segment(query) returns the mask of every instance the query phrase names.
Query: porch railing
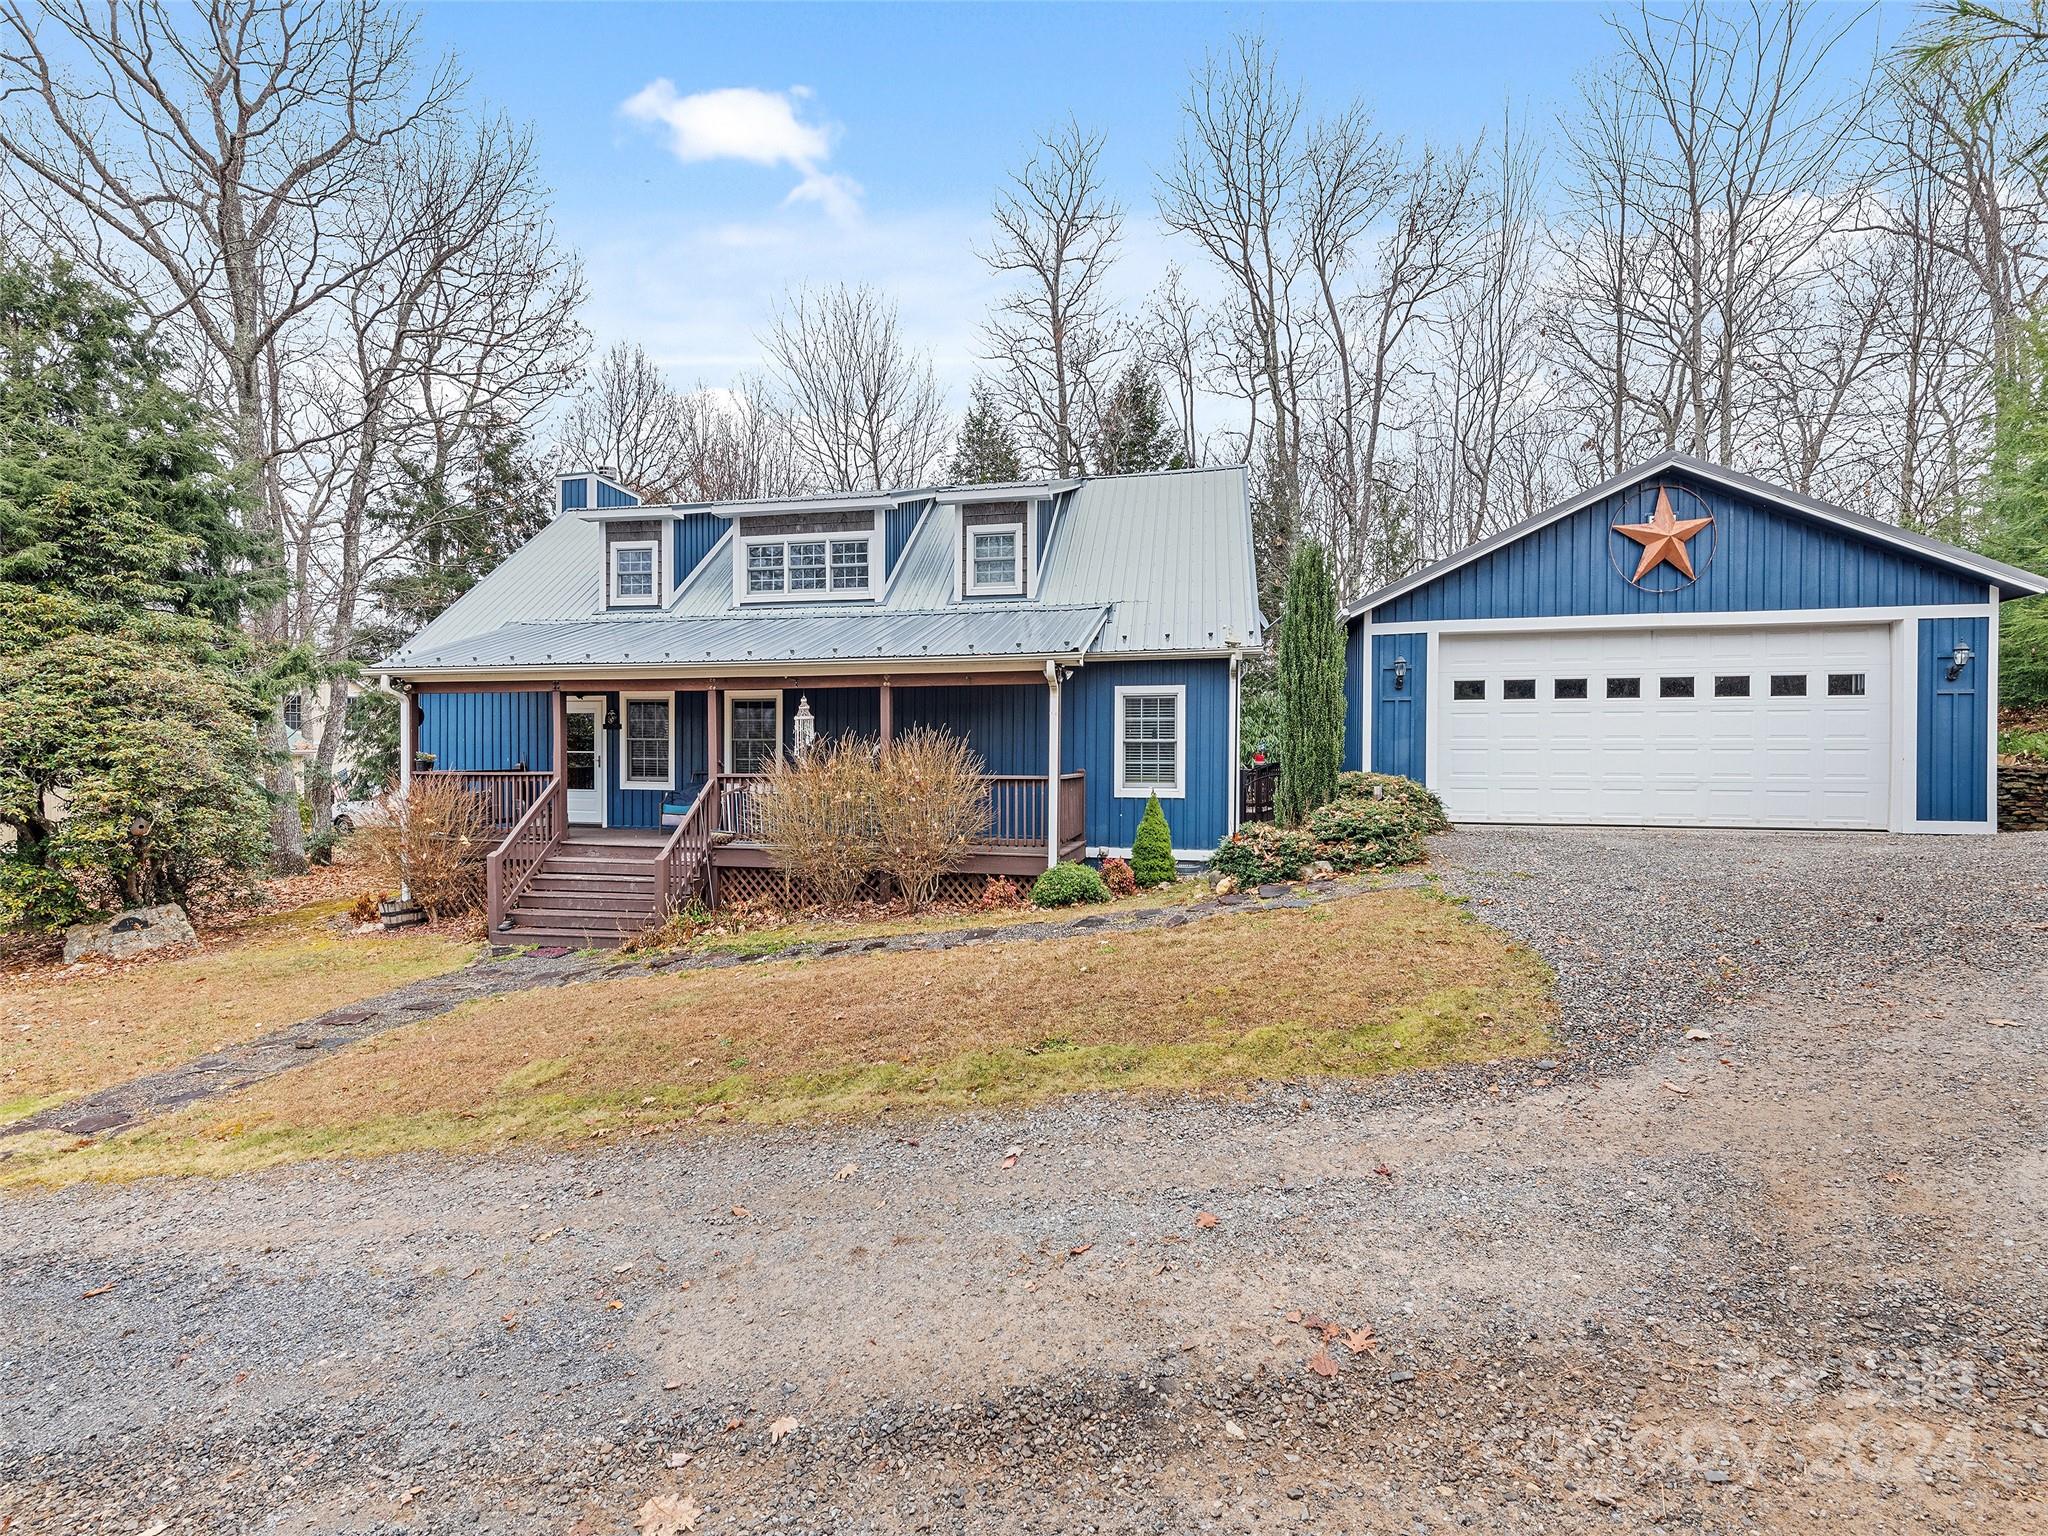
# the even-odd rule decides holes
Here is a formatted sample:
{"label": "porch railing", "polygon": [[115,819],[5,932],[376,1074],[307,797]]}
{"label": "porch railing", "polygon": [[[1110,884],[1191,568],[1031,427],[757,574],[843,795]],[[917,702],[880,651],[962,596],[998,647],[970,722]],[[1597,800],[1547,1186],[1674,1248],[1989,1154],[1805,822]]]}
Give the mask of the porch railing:
{"label": "porch railing", "polygon": [[495,934],[505,923],[509,908],[566,830],[566,789],[551,775],[542,775],[543,785],[500,844],[486,857],[486,901],[489,931]]}
{"label": "porch railing", "polygon": [[714,775],[701,789],[661,850],[657,866],[657,888],[668,910],[680,910],[704,887],[708,887],[713,877],[710,859],[711,834],[719,799],[720,778]]}
{"label": "porch railing", "polygon": [[[1049,833],[1047,778],[1033,775],[983,775],[990,808],[990,829],[979,846],[1044,848]],[[707,788],[716,790],[716,817],[709,829],[711,836],[728,841],[759,841],[764,834],[756,795],[766,776],[755,774],[721,774]],[[1070,843],[1081,837],[1085,815],[1085,773],[1064,773],[1059,782],[1061,842]]]}
{"label": "porch railing", "polygon": [[551,773],[522,770],[490,771],[428,770],[413,774],[413,783],[439,783],[448,784],[479,797],[485,807],[493,829],[509,828],[521,821],[552,780]]}

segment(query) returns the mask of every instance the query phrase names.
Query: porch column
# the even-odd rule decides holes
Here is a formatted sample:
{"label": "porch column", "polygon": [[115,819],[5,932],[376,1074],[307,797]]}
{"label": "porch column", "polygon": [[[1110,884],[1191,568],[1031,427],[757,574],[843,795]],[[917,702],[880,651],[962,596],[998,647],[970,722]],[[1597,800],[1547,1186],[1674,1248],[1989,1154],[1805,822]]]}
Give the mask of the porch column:
{"label": "porch column", "polygon": [[566,695],[558,684],[553,690],[551,700],[551,772],[559,784],[566,784]]}
{"label": "porch column", "polygon": [[416,754],[416,708],[415,695],[409,685],[401,684],[398,693],[398,791],[401,797],[409,794],[413,777]]}
{"label": "porch column", "polygon": [[893,740],[893,684],[885,678],[879,685],[878,696],[878,731],[880,747],[885,754]]}
{"label": "porch column", "polygon": [[1051,868],[1059,862],[1062,830],[1060,823],[1061,737],[1061,687],[1057,664],[1048,662],[1046,672],[1048,687],[1048,757],[1046,786],[1047,800],[1047,867]]}
{"label": "porch column", "polygon": [[706,685],[706,705],[707,781],[722,772],[722,703],[720,690],[714,685]]}

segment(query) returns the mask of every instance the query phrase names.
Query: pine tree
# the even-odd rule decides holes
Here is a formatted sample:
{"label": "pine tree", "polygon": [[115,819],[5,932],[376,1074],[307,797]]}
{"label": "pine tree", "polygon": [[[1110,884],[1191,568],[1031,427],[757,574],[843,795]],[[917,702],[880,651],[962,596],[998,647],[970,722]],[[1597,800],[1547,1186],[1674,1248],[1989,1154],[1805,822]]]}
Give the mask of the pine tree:
{"label": "pine tree", "polygon": [[1176,431],[1167,416],[1164,398],[1153,372],[1142,363],[1134,360],[1119,374],[1104,408],[1096,436],[1094,455],[1096,473],[1127,473],[1188,467]]}
{"label": "pine tree", "polygon": [[972,389],[970,406],[963,420],[955,451],[946,471],[949,483],[964,485],[1015,481],[1023,478],[1024,472],[1018,440],[986,380],[977,379]]}
{"label": "pine tree", "polygon": [[1336,595],[1324,549],[1312,540],[1300,542],[1289,565],[1278,643],[1277,674],[1281,724],[1280,778],[1276,793],[1276,817],[1283,826],[1299,826],[1308,814],[1334,798],[1342,750],[1344,707],[1344,635],[1337,613]]}
{"label": "pine tree", "polygon": [[1156,793],[1150,795],[1133,840],[1131,867],[1137,884],[1143,889],[1171,882],[1178,874],[1173,852],[1171,831]]}
{"label": "pine tree", "polygon": [[[1984,526],[1979,546],[1993,557],[2029,570],[2048,570],[2048,328],[2037,318],[2022,330],[2021,378],[2001,387],[1991,462],[1984,483]],[[2003,605],[2000,615],[2000,692],[2003,705],[2023,707],[2048,706],[2048,598],[2034,598]]]}

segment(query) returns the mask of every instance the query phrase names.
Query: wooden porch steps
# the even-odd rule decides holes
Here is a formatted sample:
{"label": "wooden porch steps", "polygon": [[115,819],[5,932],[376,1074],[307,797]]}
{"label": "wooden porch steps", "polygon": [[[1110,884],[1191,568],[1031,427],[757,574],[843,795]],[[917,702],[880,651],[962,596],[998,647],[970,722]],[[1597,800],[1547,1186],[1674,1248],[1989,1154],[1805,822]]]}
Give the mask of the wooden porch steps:
{"label": "wooden porch steps", "polygon": [[509,906],[507,923],[492,935],[495,942],[514,944],[561,944],[590,948],[612,947],[628,936],[652,925],[660,908],[658,844],[606,841],[583,841],[570,837],[552,848]]}

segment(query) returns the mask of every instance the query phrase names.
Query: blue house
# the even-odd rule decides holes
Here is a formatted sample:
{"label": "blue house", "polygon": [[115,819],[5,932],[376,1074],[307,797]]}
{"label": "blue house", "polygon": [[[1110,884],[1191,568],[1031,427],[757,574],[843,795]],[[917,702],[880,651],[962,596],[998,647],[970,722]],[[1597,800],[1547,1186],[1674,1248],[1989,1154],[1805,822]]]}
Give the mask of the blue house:
{"label": "blue house", "polygon": [[490,862],[492,928],[530,937],[593,939],[638,926],[666,901],[753,894],[780,880],[750,800],[767,765],[803,740],[850,733],[885,744],[911,726],[942,727],[967,741],[986,766],[993,829],[958,871],[960,878],[1030,877],[1057,859],[1127,853],[1148,796],[1159,796],[1180,859],[1203,860],[1235,827],[1239,658],[1261,643],[1245,471],[1236,468],[689,505],[645,505],[605,471],[564,476],[553,522],[377,669],[403,694],[401,759],[409,780],[420,763],[490,797],[505,836]]}
{"label": "blue house", "polygon": [[1361,600],[1348,612],[1347,765],[1416,778],[1438,791],[1456,821],[1994,832],[1999,604],[2048,590],[2047,579],[1681,454],[1669,452]]}

